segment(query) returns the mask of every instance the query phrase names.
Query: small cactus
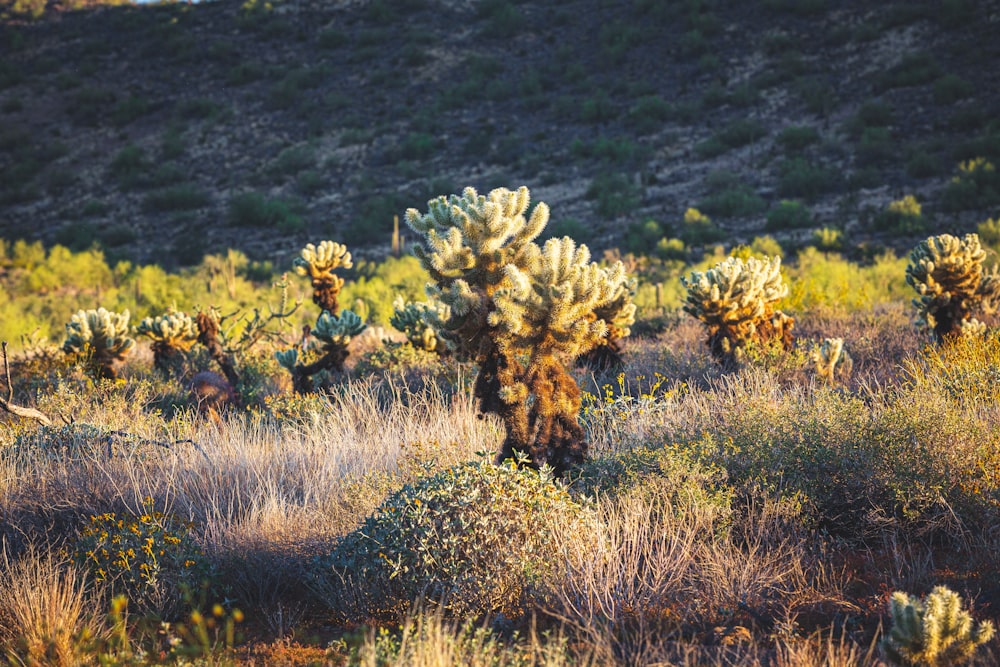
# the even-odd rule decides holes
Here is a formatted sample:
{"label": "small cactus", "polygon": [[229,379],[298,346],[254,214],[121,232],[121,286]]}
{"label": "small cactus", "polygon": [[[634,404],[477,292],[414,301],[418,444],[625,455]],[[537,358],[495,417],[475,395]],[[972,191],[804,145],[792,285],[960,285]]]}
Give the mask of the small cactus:
{"label": "small cactus", "polygon": [[406,335],[407,339],[413,347],[429,352],[434,352],[440,355],[445,354],[450,350],[451,343],[443,338],[439,334],[450,317],[450,308],[445,304],[436,300],[414,303],[405,301],[402,296],[398,296],[393,303],[394,313],[390,319],[390,324],[396,329]]}
{"label": "small cactus", "polygon": [[951,336],[967,335],[980,331],[985,327],[973,318],[973,314],[991,315],[996,312],[1000,294],[1000,275],[995,271],[984,271],[983,264],[986,254],[981,245],[977,234],[967,234],[961,239],[948,234],[930,237],[916,246],[910,253],[910,262],[906,268],[906,280],[919,294],[913,301],[918,313],[918,324],[931,328],[937,340],[942,342]]}
{"label": "small cactus", "polygon": [[310,278],[313,289],[313,302],[323,310],[335,315],[339,312],[338,295],[345,281],[332,272],[338,268],[352,268],[353,264],[351,256],[345,245],[326,240],[317,246],[311,243],[307,244],[300,252],[300,256],[293,261],[293,268],[296,273]]}
{"label": "small cactus", "polygon": [[844,346],[844,340],[840,338],[826,338],[819,347],[814,350],[812,355],[817,375],[832,385],[836,374],[849,375],[853,366],[853,361]]}
{"label": "small cactus", "polygon": [[348,355],[348,345],[352,338],[363,332],[366,326],[359,316],[350,310],[345,310],[339,316],[331,315],[329,311],[322,311],[315,326],[311,331],[311,336],[320,342],[320,357],[311,363],[301,363],[299,351],[294,348],[275,352],[275,357],[279,364],[291,372],[293,377],[293,386],[298,393],[310,393],[313,389],[312,376],[323,370],[342,371]]}
{"label": "small cactus", "polygon": [[175,361],[181,357],[180,353],[189,351],[198,339],[199,331],[195,320],[185,313],[172,311],[159,316],[144,318],[135,329],[136,334],[146,336],[153,340],[152,347],[154,355],[154,365],[163,372],[169,373]]}
{"label": "small cactus", "polygon": [[692,272],[690,277],[680,279],[688,291],[684,311],[706,323],[709,332],[708,345],[713,356],[726,366],[733,366],[740,360],[746,347],[751,344],[764,345],[780,344],[785,350],[790,349],[793,339],[794,320],[773,306],[789,292],[780,274],[780,257],[765,259],[730,257],[706,272]]}
{"label": "small cactus", "polygon": [[990,622],[984,621],[975,627],[971,615],[962,609],[962,603],[958,594],[945,586],[937,586],[922,601],[903,592],[894,592],[890,600],[890,611],[892,626],[889,633],[882,641],[883,652],[890,661],[901,666],[915,666],[940,667],[959,664],[968,660],[979,645],[986,643],[992,638],[995,628]]}
{"label": "small cactus", "polygon": [[128,309],[119,314],[102,308],[95,310],[79,310],[66,326],[67,338],[63,345],[63,350],[68,353],[89,356],[98,376],[109,379],[116,379],[118,375],[118,368],[135,345],[135,340],[128,336],[130,314]]}

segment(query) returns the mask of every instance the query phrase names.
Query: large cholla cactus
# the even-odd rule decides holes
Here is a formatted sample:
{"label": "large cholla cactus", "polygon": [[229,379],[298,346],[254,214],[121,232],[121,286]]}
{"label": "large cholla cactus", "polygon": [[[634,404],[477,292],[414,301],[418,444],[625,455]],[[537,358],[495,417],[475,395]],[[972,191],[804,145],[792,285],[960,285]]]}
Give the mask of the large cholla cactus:
{"label": "large cholla cactus", "polygon": [[452,309],[442,335],[456,342],[459,352],[476,360],[480,366],[474,390],[483,413],[500,415],[508,433],[497,460],[511,458],[517,450],[525,452],[534,466],[551,465],[559,474],[586,458],[585,437],[577,419],[581,405],[580,390],[565,368],[577,357],[600,345],[607,345],[613,334],[626,336],[635,316],[631,296],[634,287],[620,262],[608,270],[590,262],[589,250],[567,238],[549,240],[542,249],[534,241],[548,222],[549,208],[539,202],[529,219],[524,218],[530,199],[525,186],[518,190],[496,189],[485,197],[468,187],[461,196],[431,200],[427,215],[410,208],[405,215],[409,226],[424,236],[424,246],[414,250],[435,282],[428,291]]}
{"label": "large cholla cactus", "polygon": [[152,346],[155,367],[166,373],[173,371],[183,357],[182,353],[189,351],[198,340],[199,332],[196,321],[185,313],[172,311],[162,315],[144,318],[135,329],[137,335],[145,335],[153,341]]}
{"label": "large cholla cactus", "polygon": [[298,393],[308,393],[314,390],[311,377],[324,370],[342,371],[348,355],[348,345],[352,338],[363,332],[366,326],[359,316],[350,310],[345,310],[339,316],[331,315],[329,311],[322,311],[315,326],[310,333],[319,342],[318,359],[309,363],[301,363],[298,350],[294,348],[274,353],[279,364],[291,372],[293,377],[293,386]]}
{"label": "large cholla cactus", "polygon": [[694,272],[687,278],[682,277],[682,283],[688,291],[684,310],[707,324],[709,335],[708,344],[713,356],[725,365],[732,366],[739,360],[748,344],[763,345],[779,344],[787,351],[793,343],[792,331],[795,320],[773,307],[789,290],[781,278],[779,257],[765,260],[730,257],[708,271]]}
{"label": "large cholla cactus", "polygon": [[902,592],[893,593],[890,600],[890,611],[892,626],[888,635],[882,640],[882,647],[888,659],[898,665],[931,667],[961,664],[968,660],[978,646],[989,641],[995,632],[991,622],[985,621],[974,628],[972,617],[961,608],[962,604],[958,594],[944,586],[937,586],[923,601]]}
{"label": "large cholla cactus", "polygon": [[393,304],[394,312],[390,319],[390,324],[396,329],[406,335],[408,341],[414,348],[443,355],[450,351],[451,342],[438,335],[450,317],[450,308],[442,302],[435,300],[428,302],[407,302],[400,296],[395,299]]}
{"label": "large cholla cactus", "polygon": [[83,355],[89,355],[90,362],[99,376],[108,379],[116,379],[118,375],[118,368],[135,344],[135,340],[128,336],[130,312],[126,310],[119,314],[102,308],[95,310],[78,311],[66,326],[67,338],[63,345],[63,350],[68,353]]}
{"label": "large cholla cactus", "polygon": [[313,302],[323,310],[335,315],[339,312],[338,295],[344,283],[343,279],[333,273],[336,268],[353,268],[351,255],[344,245],[327,240],[321,242],[318,247],[310,243],[301,250],[300,256],[293,261],[293,268],[296,273],[310,278],[313,289]]}
{"label": "large cholla cactus", "polygon": [[944,341],[947,337],[979,332],[984,327],[972,314],[991,315],[995,313],[1000,299],[1000,275],[995,271],[984,271],[982,264],[986,254],[981,245],[977,234],[967,234],[962,239],[946,234],[931,237],[917,245],[910,253],[910,262],[906,268],[906,279],[919,295],[913,302],[917,310],[919,324],[932,328],[938,341]]}

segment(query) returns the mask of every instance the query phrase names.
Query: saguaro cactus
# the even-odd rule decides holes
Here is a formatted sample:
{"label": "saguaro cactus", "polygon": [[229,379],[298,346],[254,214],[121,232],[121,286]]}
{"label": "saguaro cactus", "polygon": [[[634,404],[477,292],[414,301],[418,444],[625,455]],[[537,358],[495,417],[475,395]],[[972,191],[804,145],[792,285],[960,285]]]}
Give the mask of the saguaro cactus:
{"label": "saguaro cactus", "polygon": [[974,627],[973,620],[969,613],[961,608],[961,600],[958,594],[944,586],[936,586],[925,599],[920,600],[903,592],[895,592],[890,598],[890,611],[892,626],[889,633],[882,641],[882,647],[888,659],[898,665],[930,667],[960,664],[970,658],[978,646],[989,641],[994,633],[994,626],[987,620]]}
{"label": "saguaro cactus", "polygon": [[318,247],[310,243],[301,250],[300,256],[293,261],[293,268],[296,273],[310,278],[313,289],[312,301],[323,310],[335,315],[339,313],[338,296],[344,283],[343,279],[332,272],[338,268],[349,268],[353,266],[351,255],[344,245],[327,240],[321,242]]}
{"label": "saguaro cactus", "polygon": [[983,264],[986,254],[981,245],[977,234],[967,234],[962,239],[946,234],[930,237],[916,246],[910,253],[910,262],[906,268],[906,279],[919,295],[913,302],[918,314],[918,324],[931,328],[940,343],[948,337],[981,331],[984,326],[971,315],[993,315],[1000,299],[1000,275],[995,271],[984,271]]}
{"label": "saguaro cactus", "polygon": [[789,291],[780,274],[780,257],[762,261],[752,257],[745,259],[730,257],[708,271],[691,273],[689,277],[680,279],[688,291],[684,310],[705,323],[708,328],[708,345],[712,355],[726,366],[736,365],[748,344],[765,345],[779,344],[789,350],[793,342],[794,319],[775,309],[775,305]]}
{"label": "saguaro cactus", "polygon": [[67,337],[62,349],[69,354],[89,355],[90,362],[98,375],[103,378],[114,379],[118,378],[118,368],[135,345],[135,340],[128,336],[130,314],[128,309],[119,314],[102,308],[95,310],[79,310],[66,326]]}
{"label": "saguaro cactus", "polygon": [[198,339],[199,331],[194,319],[185,313],[172,311],[162,315],[144,318],[135,329],[137,335],[144,335],[153,340],[152,346],[155,367],[164,373],[169,373],[184,363],[182,352],[188,352]]}
{"label": "saguaro cactus", "polygon": [[483,197],[470,187],[461,194],[430,200],[426,215],[410,208],[405,215],[409,226],[424,236],[424,245],[414,251],[435,282],[428,291],[451,308],[451,315],[441,334],[455,342],[460,352],[480,363],[474,390],[482,413],[500,415],[508,433],[497,460],[513,457],[515,451],[524,451],[534,466],[550,465],[560,474],[586,457],[586,442],[577,418],[581,403],[579,388],[565,368],[578,356],[598,346],[608,344],[612,335],[625,336],[634,320],[635,308],[631,301],[633,286],[620,262],[608,270],[590,262],[590,251],[567,238],[549,240],[542,249],[534,241],[548,222],[549,208],[540,202],[527,220],[525,216],[530,199],[527,187],[512,191],[500,188]]}

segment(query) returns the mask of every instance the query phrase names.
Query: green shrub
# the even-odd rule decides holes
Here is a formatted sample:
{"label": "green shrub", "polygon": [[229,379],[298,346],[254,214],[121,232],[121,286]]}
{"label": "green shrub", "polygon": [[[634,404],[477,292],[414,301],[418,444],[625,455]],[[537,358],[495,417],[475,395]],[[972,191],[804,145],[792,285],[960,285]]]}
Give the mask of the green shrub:
{"label": "green shrub", "polygon": [[658,241],[665,236],[666,232],[662,226],[657,222],[653,220],[649,220],[643,223],[637,222],[629,223],[626,233],[624,243],[626,249],[630,252],[640,255],[648,254]]}
{"label": "green shrub", "polygon": [[933,92],[935,102],[942,105],[949,105],[973,95],[975,89],[972,83],[954,74],[947,74],[934,81]]}
{"label": "green shrub", "polygon": [[272,227],[277,230],[285,232],[292,232],[304,229],[304,223],[301,217],[295,210],[295,205],[288,201],[278,198],[269,198],[259,192],[249,192],[234,196],[229,203],[229,222],[235,226]]}
{"label": "green shrub", "polygon": [[193,525],[156,510],[152,498],[145,498],[138,514],[120,514],[113,512],[90,516],[81,531],[73,551],[74,559],[89,570],[95,583],[105,586],[109,596],[125,595],[141,615],[153,615],[165,620],[176,616],[183,606],[184,596],[193,594],[210,574],[208,562],[190,532]]}
{"label": "green shrub", "polygon": [[192,185],[182,184],[152,192],[146,196],[143,205],[145,210],[155,212],[183,211],[204,208],[212,202],[208,194]]}
{"label": "green shrub", "polygon": [[698,203],[698,209],[714,216],[723,217],[752,217],[766,210],[766,202],[751,188],[744,184],[737,184],[711,194]]}
{"label": "green shrub", "polygon": [[304,170],[314,167],[316,163],[315,149],[308,145],[296,145],[283,149],[268,167],[270,173],[282,177],[293,176]]}
{"label": "green shrub", "polygon": [[782,200],[779,204],[768,212],[765,230],[776,230],[800,228],[811,226],[813,221],[811,211],[799,201]]}
{"label": "green shrub", "polygon": [[947,185],[942,194],[942,204],[945,209],[955,211],[990,207],[1000,203],[1000,178],[993,163],[985,158],[981,157],[961,162],[955,175]]}
{"label": "green shrub", "polygon": [[795,158],[779,163],[780,174],[778,188],[779,195],[790,198],[800,198],[811,200],[836,189],[839,185],[838,173],[833,169],[825,166],[811,163],[802,158]]}
{"label": "green shrub", "polygon": [[592,181],[585,195],[588,200],[596,201],[596,210],[600,216],[611,219],[627,214],[636,208],[640,202],[641,190],[625,175],[618,173],[597,175]]}
{"label": "green shrub", "polygon": [[581,121],[594,124],[606,122],[615,119],[618,115],[618,110],[606,93],[601,92],[584,100],[579,107],[579,117]]}
{"label": "green shrub", "polygon": [[320,31],[317,37],[317,43],[320,48],[327,49],[337,49],[347,45],[350,41],[347,33],[337,28],[330,28]]}
{"label": "green shrub", "polygon": [[763,6],[771,11],[794,14],[800,16],[812,16],[826,12],[827,8],[827,0],[763,0]]}
{"label": "green shrub", "polygon": [[875,217],[873,223],[873,228],[879,231],[888,231],[900,234],[909,234],[922,232],[927,228],[922,212],[922,208],[918,201],[911,195],[906,195],[902,199],[891,202],[884,211],[879,212]]}
{"label": "green shrub", "polygon": [[[560,529],[578,534],[584,542],[594,519],[548,474],[522,468],[512,461],[498,466],[483,462],[462,464],[407,486],[384,501],[359,529],[343,538],[330,556],[321,560],[320,577],[327,578],[335,606],[343,605],[348,594],[356,596],[363,613],[392,616],[422,595],[430,602],[439,602],[456,614],[502,613],[514,617],[519,616],[533,583],[540,582],[556,572],[560,559],[558,549]],[[340,591],[342,576],[351,590]]]}
{"label": "green shrub", "polygon": [[86,87],[80,89],[74,96],[68,111],[72,118],[79,123],[91,126],[97,125],[101,119],[107,116],[109,108],[114,104],[116,97],[113,92],[95,87]]}
{"label": "green shrub", "polygon": [[879,77],[878,84],[882,89],[889,89],[914,86],[929,83],[941,76],[941,66],[929,53],[911,53],[903,57],[899,63]]}
{"label": "green shrub", "polygon": [[642,159],[645,152],[638,145],[623,137],[607,137],[601,136],[592,141],[574,140],[570,147],[571,152],[577,157],[590,160],[597,160],[614,165],[627,165]]}
{"label": "green shrub", "polygon": [[223,104],[210,98],[198,97],[185,100],[176,106],[176,115],[181,118],[191,120],[203,120],[216,118],[223,112]]}
{"label": "green shrub", "polygon": [[628,124],[631,129],[640,135],[653,133],[662,128],[672,115],[673,107],[661,97],[657,95],[651,95],[638,98],[628,113]]}
{"label": "green shrub", "polygon": [[943,161],[939,158],[923,150],[919,150],[913,154],[907,162],[906,167],[907,174],[914,178],[927,178],[936,176],[942,173]]}
{"label": "green shrub", "polygon": [[828,116],[837,103],[836,91],[829,81],[822,77],[816,76],[798,78],[793,87],[796,93],[800,97],[808,112],[824,116]]}
{"label": "green shrub", "polygon": [[[685,213],[682,225],[678,235],[683,244],[696,246],[706,245],[720,241],[726,237],[726,233],[716,226],[710,218],[697,209],[693,208],[688,208]],[[674,247],[665,249],[668,255],[678,256],[678,249],[674,243]],[[660,250],[658,245],[656,250]]]}
{"label": "green shrub", "polygon": [[525,23],[525,20],[520,10],[512,3],[507,0],[487,0],[479,4],[477,15],[486,22],[481,33],[486,36],[504,39],[512,37],[522,30]]}
{"label": "green shrub", "polygon": [[743,119],[733,122],[710,139],[696,145],[695,150],[703,158],[715,157],[729,150],[741,147],[754,142],[766,136],[766,129],[759,121]]}
{"label": "green shrub", "polygon": [[820,138],[818,130],[812,126],[790,126],[783,129],[777,138],[777,142],[783,147],[786,152],[799,152],[809,146],[818,142]]}

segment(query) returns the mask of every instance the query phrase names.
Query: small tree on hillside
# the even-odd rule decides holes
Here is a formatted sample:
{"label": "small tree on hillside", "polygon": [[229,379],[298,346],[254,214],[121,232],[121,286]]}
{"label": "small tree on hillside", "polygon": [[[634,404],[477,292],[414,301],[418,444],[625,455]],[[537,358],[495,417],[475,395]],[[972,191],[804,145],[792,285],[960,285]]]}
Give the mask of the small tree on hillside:
{"label": "small tree on hillside", "polygon": [[526,452],[532,466],[550,465],[560,474],[586,458],[586,441],[577,417],[581,406],[580,390],[566,369],[579,355],[627,334],[636,310],[630,299],[634,287],[620,262],[607,270],[590,261],[590,252],[567,237],[549,240],[542,249],[534,242],[548,221],[549,208],[541,202],[526,220],[530,198],[526,187],[513,191],[500,188],[483,197],[470,187],[461,194],[431,200],[426,215],[410,208],[405,215],[408,225],[424,237],[424,245],[414,250],[434,282],[428,291],[452,310],[441,334],[452,339],[458,352],[480,363],[474,391],[483,414],[497,414],[502,420],[508,433],[497,460],[511,458],[516,450]]}

